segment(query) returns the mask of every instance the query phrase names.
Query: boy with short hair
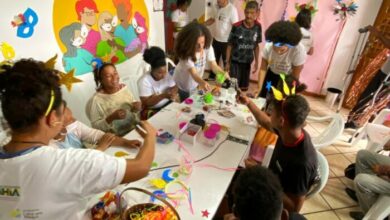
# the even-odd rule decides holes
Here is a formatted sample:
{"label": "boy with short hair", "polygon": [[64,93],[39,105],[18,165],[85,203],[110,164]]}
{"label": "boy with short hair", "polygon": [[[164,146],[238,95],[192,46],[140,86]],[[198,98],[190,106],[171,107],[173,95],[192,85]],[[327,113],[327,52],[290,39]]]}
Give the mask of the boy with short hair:
{"label": "boy with short hair", "polygon": [[261,43],[262,37],[262,33],[261,24],[256,20],[259,15],[259,4],[255,1],[250,1],[246,4],[245,11],[245,19],[234,24],[230,33],[226,53],[226,65],[225,70],[230,73],[231,77],[237,78],[239,86],[242,91],[247,91],[249,86],[249,79],[252,61],[255,60],[254,72],[257,72],[258,65],[259,43]]}
{"label": "boy with short hair", "polygon": [[299,212],[303,204],[306,195],[311,187],[318,179],[317,166],[317,155],[310,138],[309,134],[303,129],[306,118],[310,110],[309,105],[305,98],[299,95],[291,95],[284,98],[279,102],[275,97],[271,103],[271,115],[269,116],[258,108],[248,97],[240,94],[239,101],[248,106],[248,107],[255,117],[259,125],[275,133],[279,136],[273,153],[269,167],[279,178],[284,191],[283,202],[286,209],[291,212]]}

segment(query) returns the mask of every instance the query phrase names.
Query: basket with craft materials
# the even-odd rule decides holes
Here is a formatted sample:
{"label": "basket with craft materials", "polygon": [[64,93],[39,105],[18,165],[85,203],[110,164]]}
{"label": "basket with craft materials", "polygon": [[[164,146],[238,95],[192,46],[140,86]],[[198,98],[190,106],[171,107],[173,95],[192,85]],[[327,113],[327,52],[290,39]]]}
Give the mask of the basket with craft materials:
{"label": "basket with craft materials", "polygon": [[141,192],[155,198],[164,204],[164,205],[153,203],[146,203],[138,204],[131,206],[127,208],[123,208],[121,204],[119,205],[121,218],[123,220],[150,220],[154,219],[165,220],[180,220],[180,216],[174,207],[167,201],[163,198],[148,191],[140,188],[132,187],[124,189],[120,195],[121,198],[126,191],[134,191]]}

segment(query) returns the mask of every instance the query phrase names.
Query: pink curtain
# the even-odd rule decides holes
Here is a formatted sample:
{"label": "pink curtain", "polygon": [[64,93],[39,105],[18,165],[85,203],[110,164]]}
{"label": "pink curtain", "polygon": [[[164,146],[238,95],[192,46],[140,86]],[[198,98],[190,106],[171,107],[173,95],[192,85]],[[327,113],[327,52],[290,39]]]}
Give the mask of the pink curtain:
{"label": "pink curtain", "polygon": [[[340,34],[344,26],[344,21],[335,21],[338,17],[334,15],[332,9],[335,2],[334,0],[322,0],[318,2],[318,11],[313,19],[311,31],[314,37],[314,53],[312,56],[308,56],[301,77],[301,81],[307,84],[308,88],[307,91],[319,94],[327,75],[327,71],[335,49]],[[264,37],[265,30],[274,22],[282,19],[285,9],[287,9],[285,18],[288,20],[296,16],[297,12],[295,9],[295,3],[301,4],[306,3],[309,1],[299,0],[264,0],[261,10],[261,14],[259,20],[263,28],[263,35]],[[234,3],[239,13],[240,19],[244,19],[243,6],[244,0],[235,0]],[[257,80],[257,73],[251,76],[251,79]],[[261,46],[265,43],[263,42]]]}

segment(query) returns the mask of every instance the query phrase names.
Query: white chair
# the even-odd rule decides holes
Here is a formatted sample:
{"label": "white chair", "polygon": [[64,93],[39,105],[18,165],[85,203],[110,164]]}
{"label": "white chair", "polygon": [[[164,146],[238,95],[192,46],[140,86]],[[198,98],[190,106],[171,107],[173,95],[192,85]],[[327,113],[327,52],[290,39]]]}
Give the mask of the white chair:
{"label": "white chair", "polygon": [[390,196],[382,195],[381,195],[374,204],[365,215],[363,219],[364,220],[381,220],[387,218],[385,217],[390,217]]}
{"label": "white chair", "polygon": [[375,118],[371,123],[367,123],[358,133],[357,137],[353,139],[351,145],[353,146],[357,144],[362,138],[367,137],[367,141],[368,141],[366,149],[370,151],[375,152],[382,149],[381,148],[390,140],[390,128],[387,127],[383,125],[383,121],[384,122],[386,117],[390,114],[390,109],[383,109]]}
{"label": "white chair", "polygon": [[340,114],[335,114],[323,117],[321,117],[308,116],[307,121],[310,125],[310,122],[320,123],[325,122],[329,122],[328,126],[316,136],[311,134],[312,143],[316,149],[319,149],[323,147],[326,147],[332,144],[339,138],[342,133],[344,129],[344,120]]}
{"label": "white chair", "polygon": [[325,186],[328,180],[329,174],[329,166],[327,160],[323,154],[318,151],[317,150],[318,169],[320,180],[319,182],[315,183],[315,184],[310,190],[306,196],[306,199],[310,198],[322,191],[322,190]]}

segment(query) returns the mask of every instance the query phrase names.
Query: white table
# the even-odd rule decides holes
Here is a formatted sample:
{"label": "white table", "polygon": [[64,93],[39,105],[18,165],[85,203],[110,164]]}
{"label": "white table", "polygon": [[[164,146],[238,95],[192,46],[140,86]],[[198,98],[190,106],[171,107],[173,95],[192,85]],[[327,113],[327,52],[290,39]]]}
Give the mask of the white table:
{"label": "white table", "polygon": [[[195,146],[185,142],[183,142],[195,161],[208,156],[210,156],[198,163],[211,164],[223,168],[236,168],[247,156],[249,150],[249,146],[252,141],[255,134],[257,125],[248,125],[243,122],[244,117],[252,114],[247,111],[246,106],[239,105],[231,109],[237,116],[231,119],[227,119],[218,115],[216,111],[212,111],[206,114],[206,122],[215,121],[229,128],[231,136],[245,140],[244,144],[229,140],[223,141],[227,136],[228,132],[222,132],[216,146],[209,147],[199,143]],[[177,208],[181,218],[186,220],[193,219],[212,219],[234,175],[234,171],[226,171],[207,167],[199,167],[194,164],[192,173],[188,179],[184,176],[179,176],[191,189],[194,214],[191,213],[187,200],[182,200]],[[179,122],[190,120],[197,113],[206,113],[200,109],[193,108],[191,113],[182,113],[181,110],[187,104],[172,103],[148,120],[157,130],[162,129],[169,132],[175,136],[178,132],[178,126]],[[161,167],[174,165],[178,165],[183,155],[183,150],[178,150],[178,146],[175,142],[170,144],[156,144],[156,152],[154,161]],[[149,180],[161,177],[162,173],[165,169],[160,170],[151,171],[148,176],[138,181],[125,185],[119,186],[117,190],[121,190],[129,186],[142,188],[152,192],[157,189],[150,185]],[[137,192],[131,192],[126,195],[126,200],[136,203],[144,203],[149,201],[149,196],[143,195]],[[136,150],[119,147],[112,147],[106,150],[106,153],[113,155],[119,151],[123,151],[129,154],[128,158],[134,158],[137,152]],[[125,136],[131,140],[136,138],[142,140],[137,132],[134,131]],[[210,214],[208,218],[202,217],[202,211],[207,210]],[[220,144],[219,148],[213,153],[211,152]],[[173,167],[172,170],[176,171],[179,167]],[[258,104],[263,105],[262,100]]]}

